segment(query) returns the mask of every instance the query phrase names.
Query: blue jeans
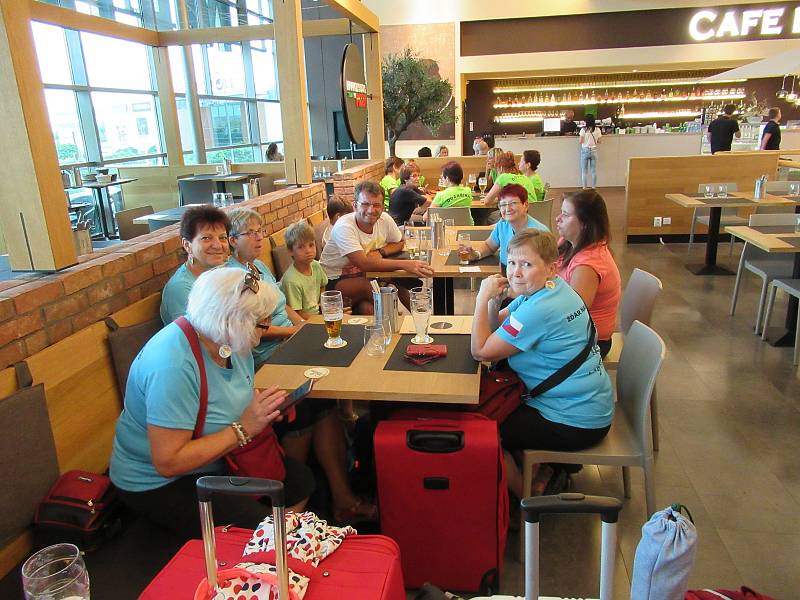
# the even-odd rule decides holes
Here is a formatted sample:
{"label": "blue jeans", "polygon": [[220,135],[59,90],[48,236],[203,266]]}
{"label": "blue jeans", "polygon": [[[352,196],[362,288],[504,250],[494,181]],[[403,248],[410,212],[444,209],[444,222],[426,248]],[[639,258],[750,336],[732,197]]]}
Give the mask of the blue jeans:
{"label": "blue jeans", "polygon": [[581,187],[586,188],[587,186],[587,170],[591,170],[591,177],[592,181],[590,187],[595,188],[596,186],[597,175],[596,171],[597,159],[597,152],[596,147],[591,148],[581,147],[580,156]]}

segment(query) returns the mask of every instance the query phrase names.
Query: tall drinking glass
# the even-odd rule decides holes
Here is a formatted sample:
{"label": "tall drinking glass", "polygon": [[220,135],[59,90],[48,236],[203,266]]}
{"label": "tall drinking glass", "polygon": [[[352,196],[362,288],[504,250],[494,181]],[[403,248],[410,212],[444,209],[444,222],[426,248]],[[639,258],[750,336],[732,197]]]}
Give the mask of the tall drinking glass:
{"label": "tall drinking glass", "polygon": [[432,337],[427,334],[428,323],[433,309],[433,297],[432,290],[427,287],[418,287],[412,289],[410,293],[411,309],[416,335],[412,338],[411,342],[415,344],[429,344],[434,341]]}
{"label": "tall drinking glass", "polygon": [[478,180],[478,184],[481,196],[485,195],[485,191],[488,182],[486,177],[480,177]]}
{"label": "tall drinking glass", "polygon": [[465,232],[459,232],[457,236],[459,261],[459,265],[469,265],[469,259],[471,246],[470,245],[470,234]]}
{"label": "tall drinking glass", "polygon": [[471,190],[474,190],[477,180],[477,175],[473,173],[468,175],[468,180],[469,186]]}
{"label": "tall drinking glass", "polygon": [[341,338],[341,330],[343,315],[343,303],[342,292],[333,290],[335,291],[326,291],[321,294],[320,305],[328,338],[324,345],[327,348],[339,348],[347,345],[347,341]]}
{"label": "tall drinking glass", "polygon": [[225,208],[225,193],[213,193],[212,196],[213,206],[219,208]]}
{"label": "tall drinking glass", "polygon": [[456,244],[456,240],[455,219],[444,219],[445,231],[445,236],[446,244],[449,249]]}
{"label": "tall drinking glass", "polygon": [[405,221],[404,230],[405,241],[404,248],[408,251],[410,258],[414,259],[419,248],[418,239],[418,230],[412,221]]}
{"label": "tall drinking glass", "polygon": [[22,580],[25,600],[90,600],[89,577],[82,557],[78,548],[72,544],[62,543],[45,548],[32,555],[24,564],[22,568]]}

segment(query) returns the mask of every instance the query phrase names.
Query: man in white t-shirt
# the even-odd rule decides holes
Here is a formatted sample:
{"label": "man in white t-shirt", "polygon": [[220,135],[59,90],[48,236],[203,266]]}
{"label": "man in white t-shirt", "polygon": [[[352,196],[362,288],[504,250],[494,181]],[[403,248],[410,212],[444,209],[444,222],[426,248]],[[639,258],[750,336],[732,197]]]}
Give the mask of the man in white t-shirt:
{"label": "man in white t-shirt", "polygon": [[[384,212],[384,196],[382,188],[373,181],[365,181],[356,185],[354,193],[354,212],[340,217],[332,228],[330,239],[325,245],[320,262],[328,278],[327,290],[338,290],[351,299],[354,314],[373,314],[372,289],[364,273],[405,270],[422,278],[431,277],[434,271],[423,261],[385,258],[402,251],[404,244],[403,234],[390,216]],[[408,306],[408,292],[401,286],[399,292],[400,300]]]}

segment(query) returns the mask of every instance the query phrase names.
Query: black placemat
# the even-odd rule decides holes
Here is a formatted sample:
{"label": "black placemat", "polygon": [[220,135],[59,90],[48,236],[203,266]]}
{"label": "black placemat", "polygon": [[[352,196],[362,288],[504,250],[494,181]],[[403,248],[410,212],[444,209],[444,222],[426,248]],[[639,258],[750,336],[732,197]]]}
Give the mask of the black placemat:
{"label": "black placemat", "polygon": [[306,324],[300,331],[280,346],[266,362],[273,364],[327,366],[325,367],[348,367],[363,347],[364,325],[341,325],[341,337],[348,342],[347,347],[326,349],[323,345],[327,338],[324,325],[314,324]]}
{"label": "black placemat", "polygon": [[448,355],[421,366],[415,365],[405,359],[404,355],[407,347],[411,342],[413,334],[402,335],[389,359],[384,366],[384,370],[397,371],[410,371],[472,374],[477,372],[478,364],[470,354],[470,335],[459,335],[437,336],[436,331],[428,331],[429,335],[434,338],[434,344],[444,343],[448,350]]}
{"label": "black placemat", "polygon": [[[499,265],[499,256],[492,254],[475,261],[470,261],[469,266],[495,266]],[[457,251],[451,251],[445,263],[447,265],[455,266],[460,264],[458,253]]]}
{"label": "black placemat", "polygon": [[800,248],[800,237],[781,237],[777,239],[779,239],[795,248]]}
{"label": "black placemat", "polygon": [[492,230],[482,229],[463,229],[458,231],[461,233],[470,234],[470,241],[484,241],[490,237]]}
{"label": "black placemat", "polygon": [[776,235],[774,234],[781,234],[794,233],[795,230],[793,225],[784,225],[782,226],[750,226],[750,228],[760,233]]}

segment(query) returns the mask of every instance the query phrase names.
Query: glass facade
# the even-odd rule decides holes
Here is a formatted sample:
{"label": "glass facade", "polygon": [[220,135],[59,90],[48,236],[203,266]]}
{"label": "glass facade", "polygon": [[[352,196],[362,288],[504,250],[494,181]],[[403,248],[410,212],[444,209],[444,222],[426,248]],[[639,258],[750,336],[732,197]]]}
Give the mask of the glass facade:
{"label": "glass facade", "polygon": [[[166,155],[153,62],[153,49],[143,44],[34,22],[32,26],[49,114],[61,165],[137,164],[166,165]],[[208,163],[221,163],[226,158],[239,162],[262,161],[269,143],[274,142],[283,147],[274,40],[196,45],[190,51],[199,101],[202,136]],[[194,18],[213,26],[269,23],[270,0],[188,0],[187,5]],[[176,0],[60,0],[53,3],[78,11],[141,26],[145,16],[176,14]],[[193,125],[187,104],[187,78],[182,47],[170,46],[168,52],[185,163],[197,163],[193,150]]]}

